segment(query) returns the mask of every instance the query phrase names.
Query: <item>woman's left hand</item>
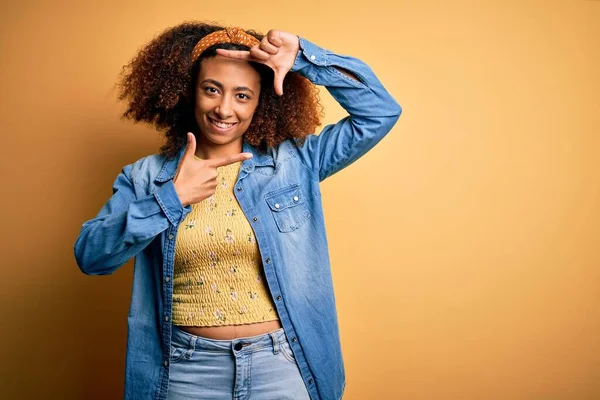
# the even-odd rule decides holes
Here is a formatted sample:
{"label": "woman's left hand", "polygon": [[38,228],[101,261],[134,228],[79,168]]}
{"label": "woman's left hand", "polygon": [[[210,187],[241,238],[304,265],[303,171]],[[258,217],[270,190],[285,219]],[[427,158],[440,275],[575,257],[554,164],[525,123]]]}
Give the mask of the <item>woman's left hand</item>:
{"label": "woman's left hand", "polygon": [[278,30],[269,30],[260,42],[248,51],[217,49],[217,54],[227,57],[237,59],[262,63],[270,67],[274,72],[274,87],[275,91],[279,96],[283,95],[283,82],[286,74],[292,68],[299,50],[299,36]]}

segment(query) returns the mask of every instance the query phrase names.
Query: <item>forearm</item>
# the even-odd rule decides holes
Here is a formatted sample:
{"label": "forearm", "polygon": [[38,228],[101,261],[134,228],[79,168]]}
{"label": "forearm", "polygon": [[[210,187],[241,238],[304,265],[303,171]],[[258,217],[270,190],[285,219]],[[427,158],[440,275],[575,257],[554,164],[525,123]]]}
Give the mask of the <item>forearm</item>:
{"label": "forearm", "polygon": [[400,106],[388,92],[368,65],[355,57],[337,54],[329,50],[323,48],[299,36],[300,49],[291,70],[309,79],[312,83],[326,87],[329,92],[352,117],[376,117],[398,116],[401,112]]}
{"label": "forearm", "polygon": [[167,182],[154,193],[137,199],[130,175],[131,167],[127,165],[118,176],[113,186],[113,195],[105,204],[96,216],[83,224],[78,237],[74,245],[74,252],[77,263],[82,272],[91,275],[103,275],[112,273],[142,250],[159,234],[172,225],[178,224],[192,208],[181,205],[171,180]]}
{"label": "forearm", "polygon": [[300,157],[310,170],[314,170],[322,180],[349,165],[375,146],[392,128],[401,114],[401,107],[387,91],[368,65],[354,57],[339,55],[300,38],[300,48],[292,71],[299,73],[315,84],[325,86],[330,93],[350,115],[334,124],[326,125],[319,135],[309,135],[299,150]]}
{"label": "forearm", "polygon": [[357,81],[360,81],[355,75],[348,71],[339,67],[335,66],[333,66],[341,72],[345,74],[347,76]]}

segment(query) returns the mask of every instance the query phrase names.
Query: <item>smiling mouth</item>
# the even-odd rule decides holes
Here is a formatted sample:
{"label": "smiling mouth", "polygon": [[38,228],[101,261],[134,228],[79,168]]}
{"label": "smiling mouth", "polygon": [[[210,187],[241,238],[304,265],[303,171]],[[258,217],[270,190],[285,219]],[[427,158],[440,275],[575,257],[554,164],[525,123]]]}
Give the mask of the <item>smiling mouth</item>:
{"label": "smiling mouth", "polygon": [[207,117],[213,126],[214,126],[220,130],[228,130],[233,127],[236,123],[226,123],[215,120],[209,117]]}

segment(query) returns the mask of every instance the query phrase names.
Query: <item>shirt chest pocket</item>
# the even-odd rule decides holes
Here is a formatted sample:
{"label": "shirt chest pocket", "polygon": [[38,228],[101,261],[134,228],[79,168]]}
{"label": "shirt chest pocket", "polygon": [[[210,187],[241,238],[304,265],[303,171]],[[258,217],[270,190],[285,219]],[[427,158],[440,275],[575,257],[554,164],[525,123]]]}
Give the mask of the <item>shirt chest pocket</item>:
{"label": "shirt chest pocket", "polygon": [[306,203],[301,188],[297,183],[289,186],[272,191],[265,195],[265,199],[278,228],[282,232],[290,232],[295,230],[302,226],[310,216],[310,212]]}

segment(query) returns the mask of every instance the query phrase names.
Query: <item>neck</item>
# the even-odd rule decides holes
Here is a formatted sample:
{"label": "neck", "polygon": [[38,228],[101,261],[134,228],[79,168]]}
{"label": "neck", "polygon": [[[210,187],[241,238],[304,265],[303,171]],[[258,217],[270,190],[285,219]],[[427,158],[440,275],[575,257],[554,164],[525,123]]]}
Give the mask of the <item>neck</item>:
{"label": "neck", "polygon": [[198,140],[195,155],[200,158],[205,160],[210,159],[227,156],[234,155],[242,152],[243,147],[243,143],[242,138],[234,142],[221,145],[222,144],[215,144],[211,142]]}

